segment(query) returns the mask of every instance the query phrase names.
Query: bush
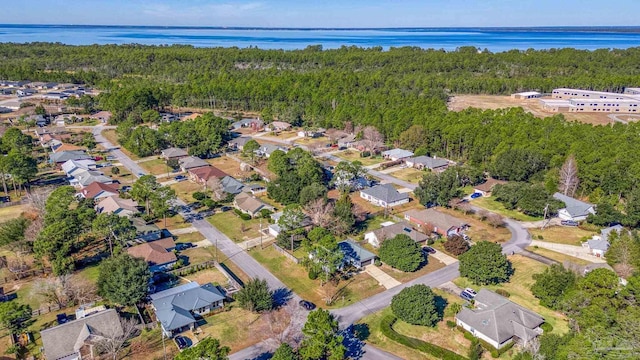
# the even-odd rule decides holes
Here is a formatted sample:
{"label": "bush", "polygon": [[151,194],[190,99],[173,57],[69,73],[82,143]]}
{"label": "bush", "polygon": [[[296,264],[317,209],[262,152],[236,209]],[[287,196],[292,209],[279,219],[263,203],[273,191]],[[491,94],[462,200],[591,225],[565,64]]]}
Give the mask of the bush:
{"label": "bush", "polygon": [[260,216],[265,219],[270,219],[270,216],[274,213],[271,210],[267,209],[263,209],[261,210],[260,211]]}
{"label": "bush", "polygon": [[417,339],[405,336],[394,331],[393,329],[393,325],[396,321],[395,317],[391,315],[386,315],[380,322],[380,330],[386,337],[400,344],[408,347],[431,355],[439,359],[448,360],[467,360],[463,356],[456,354],[456,353],[433,344]]}
{"label": "bush", "polygon": [[318,276],[318,275],[317,271],[313,268],[310,268],[308,272],[308,275],[309,279],[314,280],[316,280]]}
{"label": "bush", "polygon": [[382,262],[378,259],[376,258],[374,261],[374,265],[379,267],[382,266]]}
{"label": "bush", "polygon": [[270,311],[273,307],[273,296],[265,279],[256,279],[246,282],[244,287],[236,293],[235,297],[241,307],[246,310],[257,312]]}
{"label": "bush", "polygon": [[438,308],[435,295],[430,287],[419,284],[404,289],[392,298],[391,304],[391,308],[395,316],[410,324],[434,327],[441,319],[442,315]]}
{"label": "bush", "polygon": [[400,234],[392,238],[384,241],[380,247],[379,255],[381,260],[394,268],[407,272],[412,272],[417,270],[424,260],[420,247],[410,238],[406,235]]}
{"label": "bush", "polygon": [[510,293],[507,291],[503,289],[497,289],[494,291],[498,294],[507,298],[510,297]]}
{"label": "bush", "polygon": [[553,326],[550,324],[545,322],[539,327],[545,332],[543,333],[547,334],[553,331]]}
{"label": "bush", "polygon": [[444,245],[445,250],[453,255],[458,256],[468,251],[470,247],[466,240],[462,236],[458,235],[455,235],[448,238]]}
{"label": "bush", "polygon": [[454,321],[448,320],[447,320],[446,324],[448,328],[452,329],[456,327],[456,323]]}
{"label": "bush", "polygon": [[364,151],[360,153],[360,157],[369,157],[371,156],[371,152],[369,151]]}
{"label": "bush", "polygon": [[201,201],[205,199],[207,197],[205,193],[201,192],[194,192],[192,195],[193,198],[197,201]]}

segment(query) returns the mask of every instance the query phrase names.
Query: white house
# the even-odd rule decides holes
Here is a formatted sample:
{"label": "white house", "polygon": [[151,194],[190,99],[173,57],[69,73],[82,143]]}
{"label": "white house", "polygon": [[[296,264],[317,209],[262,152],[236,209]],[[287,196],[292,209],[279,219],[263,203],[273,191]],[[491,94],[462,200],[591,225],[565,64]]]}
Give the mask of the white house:
{"label": "white house", "polygon": [[383,207],[392,207],[404,204],[410,201],[409,195],[406,193],[400,193],[390,184],[382,184],[370,188],[364,189],[360,191],[360,197],[375,205]]}
{"label": "white house", "polygon": [[394,149],[393,149],[382,152],[383,157],[392,161],[395,161],[412,157],[414,153],[408,150],[401,149],[397,148],[396,148]]}
{"label": "white house", "polygon": [[591,251],[594,256],[599,257],[604,257],[606,252],[610,246],[609,238],[610,234],[614,231],[620,234],[624,228],[620,225],[616,225],[601,230],[601,234],[593,236],[593,238],[584,243],[583,242],[583,246],[588,247]]}
{"label": "white house", "polygon": [[401,222],[399,223],[385,223],[381,224],[382,227],[373,231],[366,233],[364,239],[370,244],[375,247],[379,247],[383,241],[393,238],[398,235],[402,234],[408,236],[417,243],[425,243],[430,237],[414,229],[407,222]]}
{"label": "white house", "polygon": [[552,196],[556,199],[563,202],[565,204],[565,208],[559,209],[558,212],[558,217],[563,220],[582,221],[586,220],[587,216],[590,214],[595,214],[596,212],[595,205],[581,201],[570,197],[560,193],[556,193]]}

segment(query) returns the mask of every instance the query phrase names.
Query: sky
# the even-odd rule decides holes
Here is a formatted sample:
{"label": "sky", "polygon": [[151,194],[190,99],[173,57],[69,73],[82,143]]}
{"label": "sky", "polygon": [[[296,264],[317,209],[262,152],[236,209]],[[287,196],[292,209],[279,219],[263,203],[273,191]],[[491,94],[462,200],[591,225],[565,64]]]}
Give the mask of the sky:
{"label": "sky", "polygon": [[13,24],[139,25],[183,26],[300,27],[342,27],[350,28],[373,27],[494,27],[559,26],[627,26],[640,25],[637,15],[640,11],[640,0],[634,0],[467,0],[316,0],[312,1],[294,0],[267,1],[263,0],[34,0],[22,1],[2,1],[2,22]]}

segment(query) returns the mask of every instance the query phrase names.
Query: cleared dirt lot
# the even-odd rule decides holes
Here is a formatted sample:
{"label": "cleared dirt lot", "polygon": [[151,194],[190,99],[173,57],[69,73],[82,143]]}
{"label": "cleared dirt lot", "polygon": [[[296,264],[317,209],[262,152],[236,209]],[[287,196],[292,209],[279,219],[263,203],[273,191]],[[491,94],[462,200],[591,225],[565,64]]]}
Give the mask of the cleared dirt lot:
{"label": "cleared dirt lot", "polygon": [[[513,99],[509,96],[481,95],[457,95],[450,98],[448,105],[449,110],[456,111],[460,111],[470,107],[482,109],[496,109],[512,107],[521,107],[526,111],[540,118],[552,116],[558,114],[562,114],[567,121],[576,121],[596,125],[601,125],[612,124],[613,120],[607,116],[610,114],[586,113],[556,113],[543,110],[538,99],[519,100]],[[632,117],[631,121],[636,121],[640,119]],[[619,114],[621,118],[628,115],[623,114]]]}

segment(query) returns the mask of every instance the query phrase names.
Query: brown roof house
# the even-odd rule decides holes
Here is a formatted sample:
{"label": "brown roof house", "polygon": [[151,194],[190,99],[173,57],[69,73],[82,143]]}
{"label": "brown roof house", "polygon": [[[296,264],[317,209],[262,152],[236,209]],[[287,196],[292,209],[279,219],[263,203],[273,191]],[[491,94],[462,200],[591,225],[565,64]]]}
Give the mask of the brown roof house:
{"label": "brown roof house", "polygon": [[119,184],[107,184],[96,181],[83,188],[79,193],[82,197],[89,199],[93,199],[98,200],[107,197],[115,196],[119,194]]}
{"label": "brown roof house", "polygon": [[118,196],[112,196],[110,197],[106,197],[96,204],[95,208],[98,213],[112,213],[121,216],[125,216],[130,217],[140,212],[137,207],[139,205],[134,201],[130,199],[123,199]]}
{"label": "brown roof house", "polygon": [[172,159],[179,159],[188,156],[188,152],[184,150],[179,148],[178,148],[173,147],[162,150],[161,155],[161,156],[167,160]]}
{"label": "brown roof house", "polygon": [[506,181],[494,179],[492,178],[488,178],[484,183],[474,186],[474,192],[477,193],[481,194],[483,196],[489,196],[496,185],[508,183]]}
{"label": "brown roof house", "polygon": [[112,339],[123,335],[123,331],[119,316],[115,309],[108,309],[56,326],[41,331],[41,336],[44,352],[46,359],[51,360],[62,359],[66,360],[97,359],[101,358],[99,351],[100,343],[106,339]]}
{"label": "brown roof house", "polygon": [[419,229],[425,232],[428,231],[432,231],[446,237],[462,233],[462,232],[468,228],[468,224],[463,220],[439,211],[434,208],[428,208],[430,209],[416,210],[410,210],[404,213],[404,219],[418,226]]}
{"label": "brown roof house", "polygon": [[525,345],[543,332],[540,326],[544,323],[544,319],[538,314],[515,303],[487,289],[481,289],[474,299],[474,309],[464,307],[456,316],[456,323],[476,337],[485,341],[497,349],[503,348],[517,338]]}
{"label": "brown roof house", "polygon": [[177,258],[172,251],[176,246],[174,241],[171,237],[145,243],[128,248],[127,251],[133,257],[144,259],[149,265],[150,271],[153,273],[161,272],[170,269],[177,262]]}
{"label": "brown roof house", "polygon": [[234,199],[234,207],[244,213],[254,217],[263,209],[267,209],[273,211],[273,207],[261,201],[247,193],[241,191]]}
{"label": "brown roof house", "polygon": [[207,181],[212,178],[216,178],[221,179],[228,175],[224,172],[218,168],[213,166],[206,166],[202,167],[195,168],[188,170],[190,180],[205,186],[207,185]]}
{"label": "brown roof house", "polygon": [[197,157],[192,156],[188,156],[179,159],[180,168],[185,172],[189,170],[190,169],[198,168],[199,167],[210,166],[210,164],[203,160]]}
{"label": "brown roof house", "polygon": [[422,233],[412,228],[411,225],[405,222],[399,222],[401,223],[389,224],[384,225],[380,228],[365,234],[364,238],[367,242],[376,247],[379,247],[384,240],[393,238],[398,235],[402,234],[408,236],[417,243],[421,243],[428,240],[429,236]]}

